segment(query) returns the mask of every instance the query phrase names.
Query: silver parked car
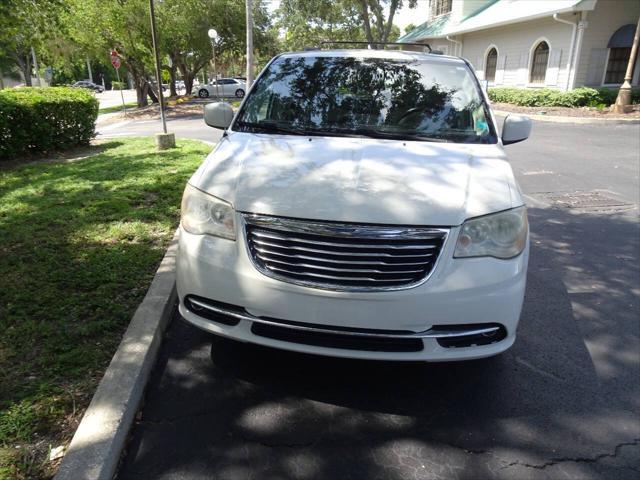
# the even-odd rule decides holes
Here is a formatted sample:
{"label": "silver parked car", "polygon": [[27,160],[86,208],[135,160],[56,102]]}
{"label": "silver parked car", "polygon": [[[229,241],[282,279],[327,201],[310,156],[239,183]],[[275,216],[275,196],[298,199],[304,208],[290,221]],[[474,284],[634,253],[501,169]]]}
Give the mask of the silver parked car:
{"label": "silver parked car", "polygon": [[197,96],[201,98],[206,98],[211,96],[230,97],[243,98],[246,91],[246,84],[244,80],[233,78],[219,78],[216,84],[216,80],[211,81],[210,84],[194,86],[191,92],[193,96]]}

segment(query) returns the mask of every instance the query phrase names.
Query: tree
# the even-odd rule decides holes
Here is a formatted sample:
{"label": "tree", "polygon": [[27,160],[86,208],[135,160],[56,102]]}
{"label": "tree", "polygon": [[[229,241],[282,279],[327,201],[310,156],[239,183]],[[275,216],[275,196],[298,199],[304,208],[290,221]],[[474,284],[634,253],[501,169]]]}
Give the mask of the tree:
{"label": "tree", "polygon": [[20,70],[27,86],[31,86],[32,66],[32,48],[38,52],[57,29],[59,16],[65,7],[61,0],[40,1],[36,0],[0,0],[0,65],[11,72],[15,68]]}
{"label": "tree", "polygon": [[[375,49],[373,42],[386,42],[395,40],[399,35],[399,28],[393,25],[393,20],[398,9],[403,6],[403,0],[283,0],[276,13],[278,26],[286,32],[284,43],[288,49],[298,49],[317,45],[323,41],[369,41]],[[416,6],[418,0],[405,0],[410,9]],[[387,9],[389,14],[384,17]]]}
{"label": "tree", "polygon": [[137,95],[138,106],[148,105],[147,97],[158,101],[149,84],[149,72],[153,71],[153,53],[152,55],[148,4],[147,0],[69,0],[69,15],[66,21],[73,39],[91,56],[97,58],[106,58],[111,50],[117,50],[125,66],[132,76]]}
{"label": "tree", "polygon": [[412,23],[409,24],[404,27],[404,34],[407,34],[412,31],[416,29],[418,26]]}
{"label": "tree", "polygon": [[[392,37],[393,20],[396,12],[403,6],[403,0],[357,0],[362,20],[366,38],[372,48],[377,48],[373,42],[388,42]],[[418,0],[407,0],[408,8],[415,8]],[[389,13],[385,20],[384,11],[388,4]]]}
{"label": "tree", "polygon": [[[207,33],[210,28],[216,29],[220,37],[220,41],[216,46],[216,57],[218,66],[225,66],[235,59],[244,58],[245,32],[245,16],[244,3],[237,0],[165,0],[157,8],[161,50],[171,59],[172,67],[166,67],[174,78],[177,69],[184,80],[186,89],[190,93],[195,76],[212,61],[212,46]],[[254,1],[254,40],[257,51],[269,50],[269,39],[273,39],[269,29],[270,21],[262,2]]]}
{"label": "tree", "polygon": [[298,50],[319,45],[322,41],[333,41],[364,40],[358,8],[353,0],[282,0],[281,4],[276,13],[278,27],[285,31],[284,46],[286,50]]}

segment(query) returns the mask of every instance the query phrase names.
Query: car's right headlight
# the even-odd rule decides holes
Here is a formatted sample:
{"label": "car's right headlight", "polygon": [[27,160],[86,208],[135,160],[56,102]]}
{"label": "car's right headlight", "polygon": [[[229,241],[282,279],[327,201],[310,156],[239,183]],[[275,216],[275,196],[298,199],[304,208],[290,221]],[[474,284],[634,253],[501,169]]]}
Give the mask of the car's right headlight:
{"label": "car's right headlight", "polygon": [[183,195],[181,209],[181,223],[183,228],[188,232],[194,234],[207,234],[232,240],[235,240],[234,209],[229,203],[208,194],[188,184]]}
{"label": "car's right headlight", "polygon": [[487,256],[504,259],[512,258],[520,254],[525,249],[528,232],[528,223],[525,205],[517,208],[466,220],[463,224],[459,233],[455,250],[454,257],[458,258]]}

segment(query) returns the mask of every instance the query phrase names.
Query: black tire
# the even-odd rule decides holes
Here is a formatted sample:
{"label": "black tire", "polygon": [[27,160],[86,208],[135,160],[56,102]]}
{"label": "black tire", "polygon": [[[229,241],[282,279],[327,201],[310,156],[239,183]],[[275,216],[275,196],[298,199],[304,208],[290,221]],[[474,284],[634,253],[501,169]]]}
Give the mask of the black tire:
{"label": "black tire", "polygon": [[204,89],[200,89],[198,92],[198,96],[201,98],[205,98],[209,97],[209,93],[208,90]]}
{"label": "black tire", "polygon": [[245,93],[243,89],[237,89],[235,92],[235,96],[238,98],[243,98],[245,94]]}

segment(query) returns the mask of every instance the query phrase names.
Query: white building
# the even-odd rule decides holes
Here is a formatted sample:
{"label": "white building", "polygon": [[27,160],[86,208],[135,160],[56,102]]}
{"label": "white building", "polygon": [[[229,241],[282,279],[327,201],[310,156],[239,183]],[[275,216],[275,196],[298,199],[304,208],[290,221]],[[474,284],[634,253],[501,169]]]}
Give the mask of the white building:
{"label": "white building", "polygon": [[[428,0],[429,18],[426,22],[400,38],[398,42],[428,43],[433,49],[467,58],[473,65],[479,77],[488,80],[491,85],[530,88],[548,87],[566,90],[581,86],[619,86],[623,80],[640,11],[640,0]],[[640,62],[636,62],[632,84],[639,85]]]}

